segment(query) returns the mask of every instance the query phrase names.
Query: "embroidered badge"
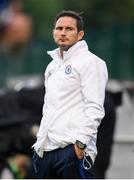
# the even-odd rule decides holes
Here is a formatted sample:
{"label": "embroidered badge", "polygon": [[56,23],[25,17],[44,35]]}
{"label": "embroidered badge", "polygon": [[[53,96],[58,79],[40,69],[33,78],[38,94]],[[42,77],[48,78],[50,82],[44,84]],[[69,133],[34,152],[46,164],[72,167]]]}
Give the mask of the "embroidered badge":
{"label": "embroidered badge", "polygon": [[72,68],[71,65],[68,65],[65,69],[65,73],[68,74],[70,74],[72,72]]}

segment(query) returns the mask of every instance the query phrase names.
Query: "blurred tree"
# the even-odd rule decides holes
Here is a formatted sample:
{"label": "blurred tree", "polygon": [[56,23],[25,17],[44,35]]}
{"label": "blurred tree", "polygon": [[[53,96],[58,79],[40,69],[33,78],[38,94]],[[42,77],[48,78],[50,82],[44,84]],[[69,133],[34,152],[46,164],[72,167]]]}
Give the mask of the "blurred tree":
{"label": "blurred tree", "polygon": [[24,6],[25,10],[31,14],[33,18],[35,26],[35,37],[49,39],[47,38],[51,38],[50,34],[52,29],[53,21],[54,16],[60,11],[64,9],[65,10],[74,10],[78,12],[84,12],[83,16],[85,20],[85,24],[87,28],[91,27],[98,28],[108,27],[114,24],[119,24],[119,23],[123,24],[132,23],[134,19],[134,0],[89,0],[38,0],[21,0],[24,2]]}
{"label": "blurred tree", "polygon": [[[126,23],[131,21],[134,20],[134,1],[132,0],[94,0],[78,0],[64,0],[64,7],[66,7],[66,9],[72,9],[78,11],[83,11],[86,17],[85,22],[87,24],[93,25],[96,27],[102,27],[109,26],[115,23]],[[72,5],[73,3],[73,7]]]}

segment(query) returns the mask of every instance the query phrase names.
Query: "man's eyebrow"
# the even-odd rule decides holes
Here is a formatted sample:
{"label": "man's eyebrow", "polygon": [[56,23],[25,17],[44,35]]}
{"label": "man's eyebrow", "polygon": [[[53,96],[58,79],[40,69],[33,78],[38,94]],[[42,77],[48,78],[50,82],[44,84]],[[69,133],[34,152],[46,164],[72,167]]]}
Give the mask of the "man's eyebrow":
{"label": "man's eyebrow", "polygon": [[56,26],[55,29],[59,28],[63,28],[63,26]]}
{"label": "man's eyebrow", "polygon": [[[65,27],[63,26],[59,26],[61,25],[57,26],[56,25],[55,29],[63,29]],[[65,29],[75,29],[75,27],[71,26],[66,26]]]}

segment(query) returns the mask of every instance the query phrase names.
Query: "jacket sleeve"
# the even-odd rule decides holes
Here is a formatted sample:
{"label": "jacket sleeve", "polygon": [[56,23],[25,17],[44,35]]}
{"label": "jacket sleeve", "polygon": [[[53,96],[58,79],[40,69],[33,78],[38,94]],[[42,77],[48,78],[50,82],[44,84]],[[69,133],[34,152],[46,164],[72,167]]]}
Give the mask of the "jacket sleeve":
{"label": "jacket sleeve", "polygon": [[101,120],[104,116],[104,107],[103,107],[105,95],[105,90],[108,78],[107,68],[105,62],[96,57],[96,58],[86,63],[81,69],[80,75],[81,81],[81,89],[83,100],[84,108],[83,106],[85,117],[85,119],[83,119],[83,123],[77,137],[77,139],[85,144],[88,144],[93,136],[95,136],[97,133],[98,126],[100,125],[101,121]]}

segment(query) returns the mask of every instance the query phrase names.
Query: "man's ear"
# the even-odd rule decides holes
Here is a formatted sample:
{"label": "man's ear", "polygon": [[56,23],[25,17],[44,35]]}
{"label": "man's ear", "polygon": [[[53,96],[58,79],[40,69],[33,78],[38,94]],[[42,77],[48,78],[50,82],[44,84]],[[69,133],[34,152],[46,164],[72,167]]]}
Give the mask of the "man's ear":
{"label": "man's ear", "polygon": [[82,39],[84,35],[84,31],[80,31],[78,34],[78,40],[81,40]]}

